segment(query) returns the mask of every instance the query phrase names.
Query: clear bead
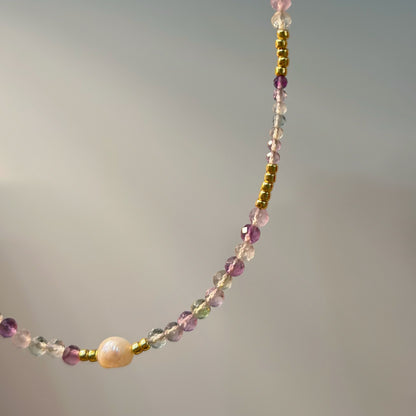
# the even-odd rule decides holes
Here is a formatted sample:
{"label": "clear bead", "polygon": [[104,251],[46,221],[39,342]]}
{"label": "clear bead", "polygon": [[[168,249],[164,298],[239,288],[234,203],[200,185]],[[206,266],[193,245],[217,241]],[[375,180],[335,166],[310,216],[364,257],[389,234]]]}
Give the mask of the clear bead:
{"label": "clear bead", "polygon": [[280,12],[278,11],[272,16],[271,21],[272,25],[276,28],[282,30],[287,30],[291,27],[292,20],[289,14],[285,12]]}
{"label": "clear bead", "polygon": [[282,101],[277,101],[273,106],[273,113],[276,114],[286,114],[287,112],[287,108],[286,104]]}
{"label": "clear bead", "polygon": [[236,257],[244,261],[249,261],[253,259],[255,254],[255,249],[253,245],[247,242],[244,242],[236,246],[235,251]]}
{"label": "clear bead", "polygon": [[147,337],[149,345],[154,348],[157,349],[162,347],[166,345],[167,341],[165,334],[165,330],[158,328],[157,329],[153,329],[149,332]]}
{"label": "clear bead", "polygon": [[28,347],[31,353],[35,356],[40,356],[44,355],[47,351],[47,341],[44,337],[40,336],[33,338],[31,342]]}
{"label": "clear bead", "polygon": [[165,328],[164,332],[167,339],[168,340],[172,342],[176,342],[180,340],[184,332],[182,327],[176,322],[170,322]]}
{"label": "clear bead", "polygon": [[270,130],[269,134],[272,139],[279,140],[283,137],[283,129],[282,129],[278,127],[275,127]]}
{"label": "clear bead", "polygon": [[65,349],[65,345],[64,344],[61,340],[56,339],[51,341],[50,341],[47,346],[47,352],[49,356],[56,358],[62,358],[63,353]]}
{"label": "clear bead", "polygon": [[211,307],[206,303],[205,299],[198,299],[192,304],[191,309],[193,315],[199,319],[203,319],[207,317],[211,310]]}
{"label": "clear bead", "polygon": [[273,125],[275,128],[279,128],[283,127],[286,122],[286,118],[285,116],[280,114],[275,114],[273,118]]}
{"label": "clear bead", "polygon": [[287,93],[284,89],[280,88],[275,88],[274,90],[273,97],[276,102],[281,102],[285,101],[287,97]]}
{"label": "clear bead", "polygon": [[21,348],[24,349],[28,347],[31,341],[31,336],[29,331],[24,329],[22,330],[17,330],[16,334],[12,337],[12,342],[17,348]]}
{"label": "clear bead", "polygon": [[228,274],[227,274],[225,270],[221,270],[216,273],[213,278],[213,282],[216,287],[220,289],[225,290],[231,288],[232,284],[232,277]]}

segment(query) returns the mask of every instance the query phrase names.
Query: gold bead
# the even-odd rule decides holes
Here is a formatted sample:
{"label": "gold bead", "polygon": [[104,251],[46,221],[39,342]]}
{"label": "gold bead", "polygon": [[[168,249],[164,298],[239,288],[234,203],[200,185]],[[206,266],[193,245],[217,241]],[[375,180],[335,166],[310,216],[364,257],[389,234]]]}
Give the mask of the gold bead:
{"label": "gold bead", "polygon": [[139,344],[144,352],[145,351],[146,351],[150,349],[150,346],[146,338],[142,338],[139,342]]}
{"label": "gold bead", "polygon": [[275,75],[278,76],[286,76],[287,74],[287,68],[285,67],[280,66],[276,66],[275,71]]}
{"label": "gold bead", "polygon": [[271,194],[269,192],[261,191],[259,194],[259,200],[264,201],[269,201]]}
{"label": "gold bead", "polygon": [[271,192],[273,188],[273,183],[267,182],[263,182],[262,187],[261,185],[261,190],[267,192]]}
{"label": "gold bead", "polygon": [[285,40],[287,40],[289,37],[289,31],[280,29],[278,30],[277,31],[277,35],[278,39]]}
{"label": "gold bead", "polygon": [[282,67],[287,68],[289,65],[289,58],[285,57],[278,57],[278,67]]}
{"label": "gold bead", "polygon": [[264,181],[270,183],[274,183],[276,179],[276,174],[272,173],[266,173],[264,176]]}
{"label": "gold bead", "polygon": [[88,360],[91,362],[96,362],[97,360],[97,350],[89,350],[88,353]]}
{"label": "gold bead", "polygon": [[283,39],[277,39],[275,43],[276,49],[282,48],[286,48],[287,46],[287,41]]}
{"label": "gold bead", "polygon": [[280,48],[282,49],[277,49],[277,53],[276,51],[277,56],[282,57],[286,57],[286,59],[289,55],[289,50],[284,48]]}
{"label": "gold bead", "polygon": [[83,349],[79,351],[79,355],[80,361],[88,361],[88,356],[89,350],[85,349]]}
{"label": "gold bead", "polygon": [[278,170],[278,165],[276,164],[267,164],[266,167],[266,172],[269,173],[275,174]]}
{"label": "gold bead", "polygon": [[268,205],[269,204],[265,201],[257,200],[255,205],[256,205],[257,208],[262,209],[266,209]]}
{"label": "gold bead", "polygon": [[143,352],[143,350],[141,346],[140,347],[139,342],[136,342],[132,344],[131,348],[133,353],[137,355]]}

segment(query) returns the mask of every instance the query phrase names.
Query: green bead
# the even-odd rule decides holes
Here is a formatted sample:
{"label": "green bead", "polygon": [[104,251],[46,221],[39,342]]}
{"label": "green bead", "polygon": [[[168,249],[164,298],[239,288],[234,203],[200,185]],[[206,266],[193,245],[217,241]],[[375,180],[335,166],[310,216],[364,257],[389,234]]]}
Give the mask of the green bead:
{"label": "green bead", "polygon": [[207,317],[211,310],[211,308],[205,301],[205,299],[198,299],[192,304],[191,309],[192,312],[195,317],[199,319],[203,319]]}

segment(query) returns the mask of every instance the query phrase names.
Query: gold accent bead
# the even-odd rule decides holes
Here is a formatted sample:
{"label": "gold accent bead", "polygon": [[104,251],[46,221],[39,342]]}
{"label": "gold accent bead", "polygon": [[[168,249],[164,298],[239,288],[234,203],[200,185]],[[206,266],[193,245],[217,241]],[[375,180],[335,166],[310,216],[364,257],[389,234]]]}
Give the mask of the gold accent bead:
{"label": "gold accent bead", "polygon": [[97,350],[89,350],[88,353],[88,360],[91,362],[96,362],[97,360]]}
{"label": "gold accent bead", "polygon": [[276,49],[282,48],[286,48],[287,46],[287,41],[283,39],[277,39],[275,43]]}
{"label": "gold accent bead", "polygon": [[272,195],[268,192],[262,191],[259,193],[259,200],[268,202],[269,200],[271,196]]}
{"label": "gold accent bead", "polygon": [[282,57],[286,57],[286,59],[289,55],[289,50],[284,48],[280,48],[282,49],[277,49],[277,53],[276,51],[277,56]]}
{"label": "gold accent bead", "polygon": [[272,173],[266,173],[264,176],[264,181],[270,183],[274,183],[276,180],[276,174]]}
{"label": "gold accent bead", "polygon": [[287,69],[286,67],[276,66],[275,71],[275,75],[278,76],[286,76],[287,74]]}
{"label": "gold accent bead", "polygon": [[141,346],[140,347],[139,342],[134,342],[136,343],[133,343],[131,347],[132,351],[135,355],[137,355],[143,352],[143,350]]}
{"label": "gold accent bead", "polygon": [[262,191],[268,192],[270,193],[272,191],[273,187],[273,183],[267,182],[263,182],[261,188]]}
{"label": "gold accent bead", "polygon": [[278,170],[278,165],[276,164],[267,164],[266,167],[266,172],[269,173],[275,174]]}
{"label": "gold accent bead", "polygon": [[277,31],[277,38],[279,39],[286,40],[288,39],[290,35],[289,36],[289,31],[280,29],[278,30]]}
{"label": "gold accent bead", "polygon": [[79,351],[79,355],[80,361],[88,361],[88,356],[89,350],[85,349],[83,349]]}
{"label": "gold accent bead", "polygon": [[139,342],[139,344],[144,352],[145,351],[146,351],[150,349],[151,348],[146,338],[142,338]]}
{"label": "gold accent bead", "polygon": [[266,209],[268,205],[269,204],[265,201],[257,200],[255,205],[256,205],[257,208],[262,209]]}
{"label": "gold accent bead", "polygon": [[285,57],[278,57],[278,67],[282,67],[287,68],[289,65],[289,58]]}

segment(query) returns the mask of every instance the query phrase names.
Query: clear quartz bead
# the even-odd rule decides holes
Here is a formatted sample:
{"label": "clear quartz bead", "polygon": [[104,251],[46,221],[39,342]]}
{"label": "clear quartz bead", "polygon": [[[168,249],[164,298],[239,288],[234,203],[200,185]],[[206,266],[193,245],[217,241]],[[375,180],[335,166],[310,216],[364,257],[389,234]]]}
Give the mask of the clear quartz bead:
{"label": "clear quartz bead", "polygon": [[65,345],[64,344],[61,340],[55,339],[54,339],[47,344],[47,352],[49,356],[56,358],[62,358],[63,353],[65,349]]}
{"label": "clear quartz bead", "polygon": [[220,289],[225,290],[231,288],[232,284],[232,277],[228,274],[227,274],[225,270],[221,270],[216,273],[213,278],[213,282],[216,287]]}
{"label": "clear quartz bead", "polygon": [[283,137],[283,129],[282,129],[279,127],[274,127],[270,130],[269,134],[272,139],[279,140]]}
{"label": "clear quartz bead", "polygon": [[31,340],[31,336],[29,331],[24,329],[22,330],[17,330],[16,334],[12,337],[12,342],[17,348],[21,348],[23,349],[27,348],[30,344]]}
{"label": "clear quartz bead", "polygon": [[277,101],[273,106],[273,113],[276,114],[286,114],[287,110],[287,108],[286,104],[282,101]]}
{"label": "clear quartz bead", "polygon": [[255,254],[255,249],[253,245],[248,242],[244,242],[236,246],[235,251],[236,257],[244,261],[249,261],[253,259]]}
{"label": "clear quartz bead", "polygon": [[278,11],[272,16],[271,21],[272,25],[276,28],[282,30],[287,30],[291,27],[292,20],[290,16],[287,12],[282,12]]}
{"label": "clear quartz bead", "polygon": [[28,347],[31,353],[35,356],[40,356],[44,355],[47,351],[47,341],[44,337],[40,336],[36,336],[38,337],[33,338],[31,342]]}
{"label": "clear quartz bead", "polygon": [[275,114],[273,118],[273,125],[275,128],[279,128],[283,127],[286,122],[286,117],[283,115],[279,114]]}
{"label": "clear quartz bead", "polygon": [[176,322],[170,322],[165,328],[164,332],[167,339],[168,340],[172,342],[176,342],[180,340],[184,332],[182,327]]}
{"label": "clear quartz bead", "polygon": [[149,345],[154,348],[158,349],[166,345],[167,341],[164,329],[158,328],[157,329],[153,329],[149,332],[147,337]]}

